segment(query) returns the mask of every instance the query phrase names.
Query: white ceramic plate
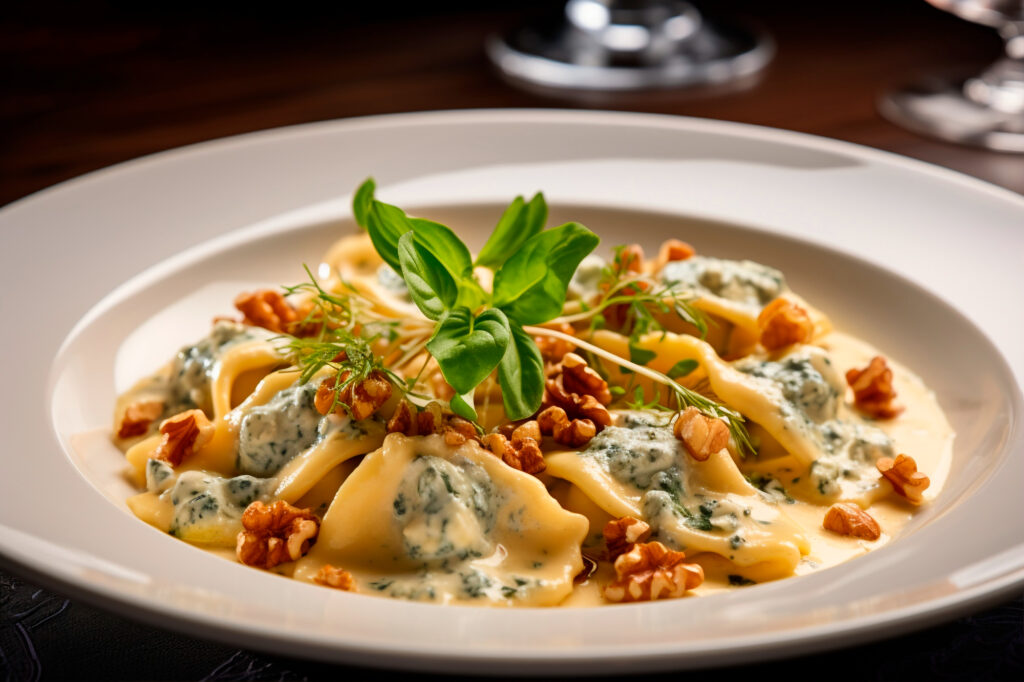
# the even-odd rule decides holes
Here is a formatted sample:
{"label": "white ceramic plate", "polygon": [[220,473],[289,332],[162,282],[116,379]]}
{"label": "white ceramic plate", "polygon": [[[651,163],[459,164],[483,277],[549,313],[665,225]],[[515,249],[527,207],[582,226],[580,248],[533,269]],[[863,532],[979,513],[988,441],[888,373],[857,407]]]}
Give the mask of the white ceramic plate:
{"label": "white ceramic plate", "polygon": [[[5,563],[45,584],[132,616],[194,634],[301,656],[385,666],[491,672],[612,672],[739,662],[850,644],[935,622],[1008,596],[1024,584],[1024,455],[1020,385],[1024,376],[1024,199],[967,177],[883,153],[802,135],[732,124],[645,115],[546,111],[498,111],[421,114],[324,123],[242,136],[158,155],[85,176],[15,203],[0,211],[1,335],[5,355],[0,490],[0,551]],[[119,457],[104,437],[116,391],[203,330],[212,311],[227,311],[231,294],[245,284],[293,282],[349,224],[347,195],[368,173],[377,177],[384,198],[452,223],[465,234],[494,222],[499,206],[516,194],[544,190],[557,218],[579,218],[612,243],[635,240],[651,245],[680,234],[706,252],[749,257],[783,267],[795,289],[831,314],[840,328],[855,330],[919,373],[935,390],[959,433],[949,481],[936,503],[919,515],[900,539],[874,553],[817,574],[703,598],[585,610],[496,610],[432,606],[328,591],[229,563],[164,535],[128,515]]]}

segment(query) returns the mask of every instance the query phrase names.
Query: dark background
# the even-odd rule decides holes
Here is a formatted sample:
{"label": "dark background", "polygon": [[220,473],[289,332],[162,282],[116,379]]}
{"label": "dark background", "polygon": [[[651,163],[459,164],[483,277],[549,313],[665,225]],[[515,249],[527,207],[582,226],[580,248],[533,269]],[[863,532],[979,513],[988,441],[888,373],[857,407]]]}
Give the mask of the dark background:
{"label": "dark background", "polygon": [[[918,75],[946,71],[977,71],[1000,55],[1001,43],[993,30],[965,22],[917,0],[866,0],[854,3],[721,0],[703,4],[716,15],[752,17],[772,33],[779,47],[774,61],[760,78],[731,91],[673,91],[613,96],[576,96],[527,93],[504,82],[489,66],[481,45],[488,34],[559,7],[558,2],[280,3],[265,7],[243,2],[42,2],[8,2],[0,6],[0,205],[86,172],[154,152],[234,134],[318,120],[407,111],[501,107],[605,108],[698,116],[785,128],[855,142],[940,164],[1024,193],[1024,157],[956,146],[919,137],[884,121],[875,111],[878,95]],[[374,673],[260,654],[141,625],[37,588],[8,573],[0,573],[0,678],[283,680],[332,678],[361,679]],[[693,674],[731,677],[775,674],[838,679],[1024,679],[1024,598],[1019,597],[975,615],[900,638],[795,660]]]}

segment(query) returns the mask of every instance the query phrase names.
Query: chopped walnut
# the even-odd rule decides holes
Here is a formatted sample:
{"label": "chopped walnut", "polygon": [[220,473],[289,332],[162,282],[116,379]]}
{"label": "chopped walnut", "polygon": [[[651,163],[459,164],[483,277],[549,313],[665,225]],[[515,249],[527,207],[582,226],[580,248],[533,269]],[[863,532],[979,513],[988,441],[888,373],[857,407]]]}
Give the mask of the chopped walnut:
{"label": "chopped walnut", "polygon": [[387,423],[387,433],[401,433],[407,436],[413,436],[417,434],[417,417],[416,410],[408,400],[402,400],[398,405],[394,413]]}
{"label": "chopped walnut", "polygon": [[882,533],[880,527],[875,519],[857,505],[848,503],[835,503],[827,511],[823,520],[823,527],[828,530],[841,535],[847,535],[873,541],[878,539]]}
{"label": "chopped walnut", "polygon": [[164,412],[164,402],[159,400],[142,400],[128,405],[123,413],[117,434],[118,438],[130,438],[147,433],[152,423]]}
{"label": "chopped walnut", "polygon": [[297,509],[281,499],[269,506],[258,500],[248,506],[242,516],[243,531],[239,533],[236,546],[236,553],[240,561],[245,564],[268,569],[285,562],[297,560],[306,553],[318,534],[319,520],[307,509]]}
{"label": "chopped walnut", "polygon": [[347,408],[354,420],[367,419],[391,397],[392,387],[390,382],[381,370],[372,370],[366,378],[354,386],[350,385],[341,390],[336,404],[335,391],[339,381],[344,383],[350,375],[347,371],[322,380],[314,399],[315,407],[320,414],[327,414],[333,410],[339,414]]}
{"label": "chopped walnut", "polygon": [[701,565],[684,563],[685,553],[670,550],[660,542],[635,543],[629,551],[619,556],[613,564],[618,577],[604,588],[604,595],[607,600],[614,602],[652,601],[657,599],[682,597],[686,592],[702,584],[704,577]]}
{"label": "chopped walnut", "polygon": [[575,353],[568,353],[563,358],[561,363],[562,371],[561,375],[563,388],[569,392],[578,394],[582,396],[591,395],[603,405],[611,404],[612,397],[608,384],[594,369],[590,368],[585,360]]}
{"label": "chopped walnut", "polygon": [[591,419],[569,419],[565,410],[557,406],[552,406],[545,409],[538,415],[537,420],[540,430],[543,434],[553,436],[555,441],[566,446],[576,448],[581,447],[587,443],[597,434],[596,424]]}
{"label": "chopped walnut", "polygon": [[695,249],[689,244],[677,239],[668,239],[661,245],[658,256],[655,262],[654,271],[659,272],[667,263],[672,262],[686,260],[696,255]]}
{"label": "chopped walnut", "polygon": [[347,571],[333,566],[329,564],[324,564],[318,571],[314,578],[314,582],[325,586],[330,587],[344,591],[354,591],[354,580],[352,575]]}
{"label": "chopped walnut", "polygon": [[491,433],[484,437],[483,443],[490,451],[501,458],[505,464],[528,474],[537,474],[544,470],[546,466],[538,440],[528,436],[513,440],[500,433]]}
{"label": "chopped walnut", "polygon": [[682,442],[690,455],[698,461],[705,461],[713,454],[728,446],[730,435],[728,425],[721,419],[709,417],[700,412],[696,407],[690,406],[678,416],[673,428],[674,435]]}
{"label": "chopped walnut", "polygon": [[445,442],[450,446],[458,446],[463,444],[468,440],[475,440],[479,441],[479,437],[473,424],[469,421],[457,416],[449,416],[443,430]]}
{"label": "chopped walnut", "polygon": [[172,466],[176,467],[186,458],[193,454],[210,441],[214,434],[215,428],[201,410],[193,409],[168,418],[162,422],[159,428],[162,438],[155,452],[155,458],[166,461]]}
{"label": "chopped walnut", "polygon": [[441,405],[433,401],[426,405],[424,409],[418,413],[416,418],[417,428],[418,435],[427,435],[439,433],[443,430],[444,422],[444,416]]}
{"label": "chopped walnut", "polygon": [[613,561],[623,554],[629,552],[636,543],[645,541],[649,538],[651,529],[648,523],[629,516],[609,521],[602,530],[607,550],[606,556],[608,560]]}
{"label": "chopped walnut", "polygon": [[771,352],[796,343],[808,343],[813,337],[814,326],[806,310],[784,298],[776,298],[763,308],[757,319],[757,323],[761,331],[760,341],[763,347]]}
{"label": "chopped walnut", "polygon": [[[565,355],[574,351],[576,346],[568,341],[550,336],[541,335],[533,337],[543,359],[547,363],[556,363],[561,362]],[[575,336],[575,330],[570,324],[566,323],[553,324],[544,325],[564,334],[572,336]]]}
{"label": "chopped walnut", "polygon": [[876,466],[880,473],[890,482],[897,493],[913,504],[920,504],[923,499],[923,493],[930,485],[930,480],[928,476],[918,470],[914,459],[900,453],[895,459],[887,457],[879,458],[876,462]]}
{"label": "chopped walnut", "polygon": [[644,253],[642,247],[638,244],[630,244],[619,249],[616,254],[613,263],[613,267],[618,273],[629,272],[638,274],[643,272],[644,266]]}
{"label": "chopped walnut", "polygon": [[243,293],[236,297],[234,305],[245,316],[244,323],[249,325],[262,327],[271,331],[279,333],[289,333],[294,325],[299,319],[298,313],[287,302],[282,294],[269,288],[252,292]]}
{"label": "chopped walnut", "polygon": [[877,419],[890,419],[900,414],[904,408],[893,403],[896,393],[893,386],[893,375],[884,358],[880,356],[875,356],[864,370],[850,369],[846,374],[846,378],[854,393],[856,408]]}

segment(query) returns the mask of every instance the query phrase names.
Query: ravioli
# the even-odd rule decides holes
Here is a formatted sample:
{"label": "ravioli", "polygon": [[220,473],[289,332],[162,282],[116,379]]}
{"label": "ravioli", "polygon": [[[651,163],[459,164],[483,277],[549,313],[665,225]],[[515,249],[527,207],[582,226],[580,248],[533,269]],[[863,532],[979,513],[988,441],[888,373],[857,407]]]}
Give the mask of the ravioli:
{"label": "ravioli", "polygon": [[689,555],[701,552],[712,552],[764,579],[789,575],[809,548],[808,540],[775,500],[750,486],[724,448],[702,463],[692,458],[671,431],[671,413],[641,412],[618,412],[615,425],[606,428],[581,450],[551,453],[546,458],[549,474],[570,481],[597,505],[613,517],[631,516],[645,520],[651,527],[654,538]]}
{"label": "ravioli", "polygon": [[509,467],[473,441],[451,448],[440,435],[413,438],[391,433],[379,450],[368,455],[340,488],[321,525],[318,541],[308,555],[297,563],[294,577],[311,581],[323,564],[342,566],[354,576],[358,591],[431,602],[527,606],[542,606],[560,603],[572,591],[574,578],[583,568],[580,546],[589,528],[585,517],[563,510],[537,479]]}

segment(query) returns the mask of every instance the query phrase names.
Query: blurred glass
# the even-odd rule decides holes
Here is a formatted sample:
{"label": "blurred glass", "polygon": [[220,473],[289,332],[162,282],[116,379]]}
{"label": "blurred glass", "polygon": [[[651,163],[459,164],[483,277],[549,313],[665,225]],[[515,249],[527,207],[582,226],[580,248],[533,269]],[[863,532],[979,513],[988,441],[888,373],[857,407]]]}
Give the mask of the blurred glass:
{"label": "blurred glass", "polygon": [[930,4],[970,21],[996,28],[1005,42],[1005,55],[981,73],[965,78],[933,78],[886,95],[880,103],[880,112],[894,122],[916,131],[947,140],[1001,151],[1024,152],[1024,0],[927,0]]}
{"label": "blurred glass", "polygon": [[549,88],[608,91],[678,87],[725,83],[757,73],[769,62],[774,52],[774,45],[767,36],[741,26],[710,20],[693,3],[677,0],[568,0],[561,14],[549,20],[521,27],[503,36],[492,37],[487,46],[488,55],[505,76],[520,83]]}

